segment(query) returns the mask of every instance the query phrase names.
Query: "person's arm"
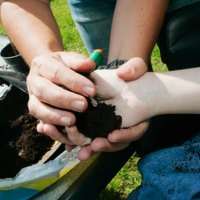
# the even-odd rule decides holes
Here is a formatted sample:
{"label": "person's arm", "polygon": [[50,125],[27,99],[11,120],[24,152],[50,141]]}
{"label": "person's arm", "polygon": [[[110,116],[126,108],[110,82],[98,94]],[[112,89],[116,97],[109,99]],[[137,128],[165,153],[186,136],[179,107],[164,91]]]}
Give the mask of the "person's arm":
{"label": "person's arm", "polygon": [[[94,62],[82,55],[71,52],[64,52],[64,49],[58,27],[51,10],[48,0],[28,0],[24,1],[20,0],[1,0],[0,8],[1,16],[1,22],[7,34],[25,60],[31,68],[27,79],[27,83],[29,94],[29,110],[33,116],[48,123],[66,126],[74,123],[75,119],[74,115],[66,110],[70,110],[83,111],[87,108],[87,100],[82,96],[93,96],[95,93],[95,88],[93,83],[88,79],[76,73],[76,71],[83,72],[91,71],[95,66]],[[60,87],[57,85],[62,85],[71,90],[71,92]],[[66,109],[64,110],[56,109],[55,107]]]}
{"label": "person's arm", "polygon": [[150,89],[149,87],[147,91],[143,90],[143,95],[146,95],[151,112],[151,116],[159,115],[164,114],[200,114],[200,81],[199,77],[200,71],[200,67],[194,68],[181,70],[173,71],[158,73],[148,73],[140,80],[143,86],[150,83],[153,88],[152,93],[149,93]]}
{"label": "person's arm", "polygon": [[140,57],[148,64],[152,50],[154,46],[161,28],[162,24],[168,5],[168,0],[139,0],[141,1],[135,0],[118,0],[116,6],[113,21],[111,35],[110,47],[109,52],[109,58],[108,63],[109,63],[116,59],[130,59],[134,57]]}
{"label": "person's arm", "polygon": [[[116,130],[109,134],[107,139],[103,138],[97,138],[90,144],[92,145],[82,147],[78,155],[81,160],[86,160],[96,152],[105,151],[110,152],[117,151],[126,147],[130,144],[130,142],[139,139],[146,131],[148,127],[148,119],[154,116],[164,114],[200,114],[200,105],[199,101],[200,97],[200,81],[199,77],[200,71],[200,67],[198,68],[159,73],[149,72],[145,73],[142,77],[137,80],[131,81],[132,75],[126,73],[126,66],[123,66],[115,71],[109,69],[109,73],[104,70],[100,71],[100,70],[93,72],[91,76],[97,87],[97,96],[108,104],[116,105],[116,114],[122,116],[122,123],[121,127],[130,127],[132,128]],[[76,127],[67,128],[69,134],[76,135],[77,133]],[[124,82],[123,80],[119,81],[118,76],[123,74],[129,82]],[[141,59],[134,58],[131,62],[141,62]],[[69,145],[65,146],[70,149]]]}
{"label": "person's arm", "polygon": [[43,54],[55,52],[64,50],[63,46],[62,41],[58,27],[53,15],[50,9],[49,0],[28,0],[24,1],[20,0],[13,0],[5,1],[1,0],[1,23],[9,37],[16,47],[20,52],[30,67],[32,61],[35,57]]}
{"label": "person's arm", "polygon": [[200,71],[200,67],[194,68],[174,71],[164,72],[146,72],[142,77],[137,80],[127,82],[117,80],[119,79],[115,71],[110,70],[109,73],[105,71],[97,71],[93,72],[91,76],[97,88],[97,95],[98,99],[102,99],[107,104],[111,104],[116,106],[116,114],[122,116],[122,123],[121,127],[130,127],[136,125],[141,122],[154,116],[165,114],[200,114],[200,81],[199,77]]}

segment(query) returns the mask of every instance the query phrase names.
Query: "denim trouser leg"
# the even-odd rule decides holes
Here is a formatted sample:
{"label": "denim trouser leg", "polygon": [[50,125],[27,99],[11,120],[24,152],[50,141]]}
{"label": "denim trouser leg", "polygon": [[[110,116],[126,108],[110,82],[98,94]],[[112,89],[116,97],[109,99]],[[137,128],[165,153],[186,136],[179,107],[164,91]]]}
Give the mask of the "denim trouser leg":
{"label": "denim trouser leg", "polygon": [[198,133],[190,140],[186,142],[181,146],[169,148],[152,153],[145,156],[140,160],[138,164],[138,168],[142,175],[142,184],[135,190],[130,194],[128,200],[186,200],[196,200],[200,199],[200,133]]}
{"label": "denim trouser leg", "polygon": [[109,45],[112,20],[116,2],[116,0],[68,0],[72,16],[75,22],[80,34],[89,53],[90,53],[94,50],[99,48],[103,50],[105,54],[103,62],[101,64],[105,65],[107,64]]}

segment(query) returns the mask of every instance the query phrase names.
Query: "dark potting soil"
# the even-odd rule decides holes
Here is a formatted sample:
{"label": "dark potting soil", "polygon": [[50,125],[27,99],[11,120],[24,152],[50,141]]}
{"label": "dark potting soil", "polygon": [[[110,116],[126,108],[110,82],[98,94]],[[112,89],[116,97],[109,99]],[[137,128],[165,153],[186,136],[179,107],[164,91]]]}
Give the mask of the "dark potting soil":
{"label": "dark potting soil", "polygon": [[[88,103],[88,107],[85,112],[81,113],[77,112],[73,112],[76,118],[76,125],[79,132],[92,139],[93,140],[98,137],[100,137],[107,138],[108,134],[117,129],[121,129],[122,117],[118,115],[117,116],[115,112],[116,108],[114,105],[110,105],[106,104],[103,102],[99,102],[98,101],[96,105],[93,104],[91,99],[87,98]],[[58,130],[62,133],[63,126],[57,126]]]}
{"label": "dark potting soil", "polygon": [[[27,106],[28,100],[28,95],[19,90],[13,86],[11,90],[3,100],[0,100],[0,178],[4,178],[13,177],[24,167],[29,166],[38,162],[42,157],[52,146],[54,142],[51,138],[47,136],[36,131],[37,120],[29,114]],[[0,79],[0,85],[5,82]]]}
{"label": "dark potting soil", "polygon": [[75,113],[76,119],[76,125],[79,131],[79,132],[92,139],[92,140],[96,138],[97,137],[102,137],[107,138],[108,134],[115,130],[120,128],[122,121],[122,117],[118,115],[117,116],[115,112],[116,108],[114,105],[108,105],[103,102],[97,102],[96,106],[92,103],[91,99],[87,98],[88,103],[88,107],[86,111],[82,113]]}

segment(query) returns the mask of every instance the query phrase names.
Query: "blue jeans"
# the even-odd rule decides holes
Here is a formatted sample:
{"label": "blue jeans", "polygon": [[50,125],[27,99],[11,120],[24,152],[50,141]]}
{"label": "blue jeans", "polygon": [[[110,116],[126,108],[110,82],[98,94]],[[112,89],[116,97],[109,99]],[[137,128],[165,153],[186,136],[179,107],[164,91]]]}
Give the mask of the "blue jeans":
{"label": "blue jeans", "polygon": [[78,0],[68,0],[72,16],[87,49],[90,55],[95,49],[102,49],[104,52],[104,59],[101,64],[103,65],[107,65],[108,54],[109,48],[110,35],[112,20],[116,2],[116,0],[82,0],[84,1]]}
{"label": "blue jeans", "polygon": [[200,132],[191,139],[186,142],[180,146],[168,148],[152,153],[148,154],[141,159],[138,164],[138,168],[141,173],[142,177],[142,184],[135,190],[130,194],[128,200],[186,200],[200,200]]}
{"label": "blue jeans", "polygon": [[[106,65],[107,63],[109,47],[110,35],[112,20],[115,7],[117,0],[68,0],[71,12],[72,18],[73,18],[81,36],[87,49],[90,55],[94,50],[99,48],[103,50],[105,54],[104,59],[101,65]],[[198,0],[171,0],[169,4],[168,10],[171,11],[192,3],[200,1]]]}

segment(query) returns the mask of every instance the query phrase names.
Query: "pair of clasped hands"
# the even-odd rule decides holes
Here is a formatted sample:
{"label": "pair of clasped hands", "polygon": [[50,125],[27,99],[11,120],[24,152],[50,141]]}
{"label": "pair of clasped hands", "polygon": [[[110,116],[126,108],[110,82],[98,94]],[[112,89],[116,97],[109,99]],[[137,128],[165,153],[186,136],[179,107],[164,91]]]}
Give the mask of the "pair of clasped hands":
{"label": "pair of clasped hands", "polygon": [[[29,101],[28,105],[30,113],[40,121],[37,127],[37,131],[45,134],[49,136],[53,139],[65,144],[65,148],[70,151],[77,146],[82,146],[78,154],[78,158],[83,161],[88,159],[97,152],[111,152],[120,150],[125,148],[133,141],[141,137],[148,127],[148,121],[150,109],[147,102],[143,99],[143,95],[141,89],[141,79],[147,70],[147,66],[143,60],[139,58],[133,58],[117,69],[102,69],[93,71],[95,67],[94,61],[80,54],[74,53],[59,52],[51,55],[45,55],[36,57],[32,63],[30,72],[27,78],[27,83],[29,94]],[[101,101],[103,101],[107,104],[112,104],[116,106],[116,114],[122,116],[122,122],[121,127],[131,127],[128,129],[124,129],[116,130],[109,134],[107,138],[97,138],[92,141],[77,131],[75,116],[69,110],[84,112],[87,108],[87,102],[85,97],[94,97]],[[64,130],[62,133],[57,130],[56,125],[64,126]],[[84,77],[79,73],[87,73],[91,71],[89,78]],[[58,85],[64,85],[68,90],[64,89]]]}

